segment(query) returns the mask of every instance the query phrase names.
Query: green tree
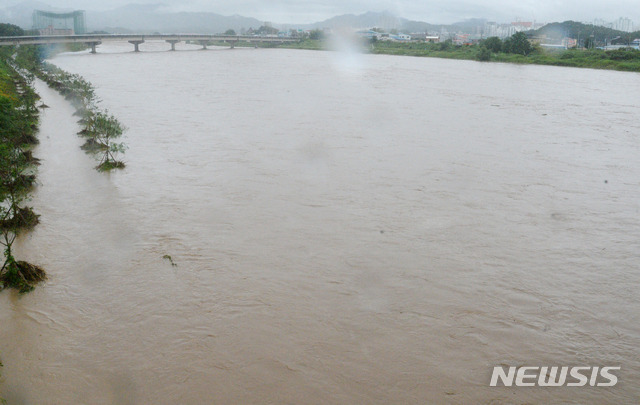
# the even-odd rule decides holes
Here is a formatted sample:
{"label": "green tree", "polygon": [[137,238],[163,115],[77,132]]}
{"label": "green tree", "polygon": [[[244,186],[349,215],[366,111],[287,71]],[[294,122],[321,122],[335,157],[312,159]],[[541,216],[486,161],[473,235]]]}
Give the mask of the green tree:
{"label": "green tree", "polygon": [[592,36],[585,38],[584,47],[587,49],[591,49],[595,48],[595,41],[593,36]]}
{"label": "green tree", "polygon": [[[23,88],[20,98],[12,102],[8,97],[0,96],[0,124],[2,128],[0,135],[0,204],[2,208],[0,212],[0,228],[7,228],[12,232],[13,228],[32,227],[37,224],[38,219],[31,209],[23,206],[28,197],[27,193],[35,183],[35,175],[25,173],[26,169],[37,160],[32,159],[30,151],[26,153],[22,148],[27,144],[32,143],[33,133],[37,125],[37,113],[35,92],[30,88]],[[31,84],[25,80],[20,83],[25,87]]]}
{"label": "green tree", "polygon": [[[27,192],[36,177],[23,173],[29,165],[27,155],[21,148],[21,142],[15,142],[23,137],[23,131],[32,129],[20,124],[24,117],[25,105],[13,105],[4,95],[0,100],[0,120],[3,130],[0,136],[0,245],[4,246],[4,253],[5,259],[0,271],[0,289],[9,288],[15,288],[24,293],[32,290],[35,284],[46,279],[45,272],[38,267],[22,261],[16,261],[13,255],[12,247],[20,230],[26,227],[34,226],[39,220],[30,208],[24,206],[24,202],[28,200]],[[34,99],[20,99],[19,103],[35,103]]]}
{"label": "green tree", "polygon": [[482,40],[482,45],[488,49],[492,52],[497,53],[503,50],[502,49],[503,44],[501,39],[495,36],[488,38],[483,41]]}
{"label": "green tree", "polygon": [[324,31],[317,29],[310,31],[310,35],[309,38],[313,40],[320,40],[324,39],[325,36]]}
{"label": "green tree", "polygon": [[445,40],[445,41],[438,44],[438,50],[443,51],[448,51],[452,49],[453,47],[453,41],[450,39]]}
{"label": "green tree", "polygon": [[534,49],[530,42],[528,40],[526,35],[522,32],[518,32],[503,42],[503,51],[509,53],[520,54],[525,56],[530,54]]}
{"label": "green tree", "polygon": [[0,23],[0,36],[21,36],[25,35],[23,29],[18,26],[11,24],[4,23]]}
{"label": "green tree", "polygon": [[230,29],[229,29],[225,31],[224,35],[235,36],[237,35],[235,31],[236,30]]}
{"label": "green tree", "polygon": [[2,199],[4,211],[0,212],[0,227],[9,229],[13,231],[14,228],[30,228],[34,226],[38,223],[38,218],[30,208],[24,207],[24,203],[28,200],[28,192],[35,182],[35,176],[23,173],[29,165],[26,154],[21,149],[12,144],[3,142],[0,146],[0,198]]}
{"label": "green tree", "polygon": [[125,152],[125,145],[115,141],[121,136],[125,129],[119,121],[112,115],[107,112],[98,112],[93,119],[93,124],[92,129],[94,138],[97,145],[99,145],[102,152],[100,163],[96,168],[101,171],[107,171],[116,168],[122,168],[126,165],[122,162],[117,160],[117,155]]}
{"label": "green tree", "polygon": [[262,25],[257,31],[258,34],[261,35],[275,35],[277,34],[279,30],[273,27],[266,25]]}
{"label": "green tree", "polygon": [[477,56],[478,61],[489,61],[491,58],[491,51],[487,48],[484,46],[480,46]]}

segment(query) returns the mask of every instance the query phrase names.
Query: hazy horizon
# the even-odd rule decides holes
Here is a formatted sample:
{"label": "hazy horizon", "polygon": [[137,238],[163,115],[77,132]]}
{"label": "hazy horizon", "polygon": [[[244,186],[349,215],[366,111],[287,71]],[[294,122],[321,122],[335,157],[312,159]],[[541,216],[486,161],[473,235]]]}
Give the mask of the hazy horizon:
{"label": "hazy horizon", "polygon": [[[559,5],[556,1],[546,0],[526,0],[515,3],[510,1],[496,0],[471,1],[465,0],[412,2],[405,0],[383,1],[379,0],[367,1],[357,0],[343,1],[331,0],[317,1],[279,0],[271,2],[256,0],[210,2],[202,0],[184,2],[176,0],[148,1],[114,0],[110,1],[46,0],[41,2],[29,1],[29,3],[43,3],[55,8],[66,9],[80,9],[90,11],[105,11],[129,5],[162,5],[161,10],[168,12],[210,12],[228,16],[236,14],[278,24],[306,24],[318,22],[340,15],[387,11],[399,17],[436,24],[449,24],[473,18],[482,18],[496,22],[526,21],[551,22],[571,20],[589,22],[597,18],[611,23],[621,17],[631,19],[637,29],[640,24],[640,10],[636,1],[622,0],[606,2],[568,0]],[[20,1],[4,0],[0,2],[1,9],[23,3]]]}

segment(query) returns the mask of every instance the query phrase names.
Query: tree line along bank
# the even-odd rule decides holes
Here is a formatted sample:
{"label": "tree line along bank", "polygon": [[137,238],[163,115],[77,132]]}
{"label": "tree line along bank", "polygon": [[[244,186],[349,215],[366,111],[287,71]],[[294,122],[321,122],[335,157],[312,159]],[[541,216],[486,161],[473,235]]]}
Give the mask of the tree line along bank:
{"label": "tree line along bank", "polygon": [[[82,129],[78,134],[87,140],[81,149],[95,156],[98,162],[96,170],[107,171],[126,166],[118,157],[127,149],[118,139],[126,129],[112,114],[97,107],[99,101],[91,84],[78,75],[70,74],[44,61],[49,48],[42,46],[0,47],[0,157],[0,243],[4,248],[4,262],[0,270],[0,289],[13,288],[23,293],[33,290],[36,284],[46,279],[46,273],[42,268],[24,261],[15,260],[13,253],[13,244],[20,233],[29,231],[39,223],[39,216],[28,204],[31,192],[36,184],[36,177],[39,160],[33,156],[32,148],[38,143],[39,108],[48,108],[43,104],[37,105],[40,99],[33,88],[33,81],[38,77],[66,98],[76,109]],[[18,27],[7,24],[0,24],[0,35],[24,35],[23,31]]]}

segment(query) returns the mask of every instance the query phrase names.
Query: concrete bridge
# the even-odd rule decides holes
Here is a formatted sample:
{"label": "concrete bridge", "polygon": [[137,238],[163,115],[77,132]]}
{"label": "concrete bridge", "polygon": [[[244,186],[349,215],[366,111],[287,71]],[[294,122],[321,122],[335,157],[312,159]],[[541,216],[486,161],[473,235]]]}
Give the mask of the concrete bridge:
{"label": "concrete bridge", "polygon": [[103,34],[86,34],[88,35],[30,36],[0,37],[0,46],[12,46],[36,44],[84,43],[91,47],[91,52],[96,54],[96,46],[106,41],[127,41],[134,46],[134,52],[139,52],[139,45],[145,42],[145,40],[163,40],[171,45],[171,50],[175,50],[175,44],[184,41],[192,41],[202,45],[205,50],[208,43],[212,41],[222,41],[229,44],[233,48],[238,41],[254,43],[262,42],[275,43],[297,42],[298,39],[291,38],[256,36],[242,36],[195,34]]}

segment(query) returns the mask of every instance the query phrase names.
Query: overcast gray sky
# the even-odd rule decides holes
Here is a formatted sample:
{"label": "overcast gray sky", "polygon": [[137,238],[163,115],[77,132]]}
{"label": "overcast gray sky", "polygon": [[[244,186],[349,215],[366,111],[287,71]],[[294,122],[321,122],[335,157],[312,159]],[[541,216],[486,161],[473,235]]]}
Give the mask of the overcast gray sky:
{"label": "overcast gray sky", "polygon": [[[570,20],[591,21],[596,18],[612,21],[624,16],[632,19],[637,29],[640,25],[640,0],[479,0],[475,1],[465,0],[325,0],[148,0],[39,0],[55,7],[91,10],[106,10],[132,3],[161,3],[166,5],[168,11],[208,11],[226,15],[238,14],[263,20],[281,23],[306,23],[319,21],[337,15],[349,13],[359,14],[368,11],[389,11],[401,17],[434,23],[449,23],[475,17],[506,22],[517,20],[547,22]],[[5,6],[17,3],[17,0],[0,0],[0,4]]]}

